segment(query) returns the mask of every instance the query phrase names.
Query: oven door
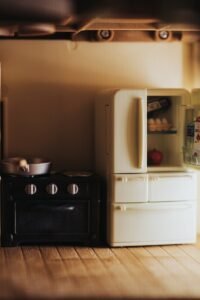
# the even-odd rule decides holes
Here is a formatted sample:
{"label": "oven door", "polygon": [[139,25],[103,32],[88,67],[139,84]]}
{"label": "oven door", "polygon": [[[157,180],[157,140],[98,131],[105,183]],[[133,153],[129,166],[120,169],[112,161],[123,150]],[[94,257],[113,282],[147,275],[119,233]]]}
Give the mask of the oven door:
{"label": "oven door", "polygon": [[34,241],[55,242],[80,241],[88,236],[89,236],[89,201],[81,201],[77,202],[71,201],[57,201],[52,201],[31,201],[16,201],[14,211],[14,232],[15,240],[19,242],[36,242]]}

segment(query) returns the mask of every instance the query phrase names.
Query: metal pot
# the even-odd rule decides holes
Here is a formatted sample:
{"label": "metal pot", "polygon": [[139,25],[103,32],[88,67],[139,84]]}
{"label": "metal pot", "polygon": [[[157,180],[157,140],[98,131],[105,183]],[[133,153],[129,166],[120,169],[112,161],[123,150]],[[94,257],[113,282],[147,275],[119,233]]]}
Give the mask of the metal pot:
{"label": "metal pot", "polygon": [[51,161],[42,158],[38,158],[26,159],[22,157],[12,157],[14,158],[9,158],[5,159],[0,162],[0,169],[1,173],[6,174],[11,174],[15,175],[28,176],[41,175],[46,174],[50,172],[51,165]]}

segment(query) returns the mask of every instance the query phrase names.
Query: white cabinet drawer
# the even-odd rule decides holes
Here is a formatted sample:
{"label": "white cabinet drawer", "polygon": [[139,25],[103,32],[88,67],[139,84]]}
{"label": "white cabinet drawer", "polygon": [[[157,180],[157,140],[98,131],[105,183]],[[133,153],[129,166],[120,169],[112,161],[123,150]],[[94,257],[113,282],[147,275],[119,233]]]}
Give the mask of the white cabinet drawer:
{"label": "white cabinet drawer", "polygon": [[196,198],[196,175],[193,173],[168,173],[162,174],[164,173],[160,173],[158,174],[150,174],[149,177],[149,202],[172,201],[180,201],[195,200]]}
{"label": "white cabinet drawer", "polygon": [[119,174],[117,175],[113,175],[112,179],[111,180],[111,187],[112,191],[111,192],[111,201],[114,202],[122,203],[127,202],[125,203],[134,202],[147,202],[148,200],[148,175],[127,175]]}
{"label": "white cabinet drawer", "polygon": [[196,216],[195,201],[185,201],[187,202],[161,203],[127,204],[108,204],[108,241],[109,245],[114,246],[148,245],[159,244],[165,244],[186,243],[195,242],[196,236]]}

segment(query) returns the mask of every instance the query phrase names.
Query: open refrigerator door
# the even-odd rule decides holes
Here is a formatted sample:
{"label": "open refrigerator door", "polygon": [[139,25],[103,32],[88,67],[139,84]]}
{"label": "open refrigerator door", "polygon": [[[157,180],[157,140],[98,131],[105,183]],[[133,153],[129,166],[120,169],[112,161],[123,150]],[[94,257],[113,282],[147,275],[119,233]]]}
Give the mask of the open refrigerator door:
{"label": "open refrigerator door", "polygon": [[191,105],[188,106],[186,110],[185,116],[184,141],[183,154],[184,152],[184,161],[185,163],[189,168],[200,169],[200,89],[193,89],[191,95]]}

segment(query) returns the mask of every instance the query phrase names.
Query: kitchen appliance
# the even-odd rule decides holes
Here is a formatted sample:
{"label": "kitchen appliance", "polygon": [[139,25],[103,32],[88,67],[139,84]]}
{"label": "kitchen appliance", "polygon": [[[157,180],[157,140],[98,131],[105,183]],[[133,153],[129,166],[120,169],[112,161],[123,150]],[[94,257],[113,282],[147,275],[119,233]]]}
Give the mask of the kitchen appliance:
{"label": "kitchen appliance", "polygon": [[51,174],[36,176],[32,176],[2,175],[1,180],[1,242],[2,246],[14,246],[24,244],[36,244],[75,243],[86,245],[97,245],[100,241],[100,219],[102,200],[101,180],[98,176],[87,172],[69,172],[61,174]]}
{"label": "kitchen appliance", "polygon": [[[199,91],[194,91],[191,95],[188,91],[181,89],[130,90],[123,89],[119,90],[108,90],[103,92],[97,97],[95,115],[96,171],[106,179],[108,188],[107,201],[107,240],[110,246],[120,246],[191,243],[196,241],[196,174],[192,167],[198,167],[200,163],[199,144],[192,142],[188,145],[188,133],[191,119],[188,124],[188,114],[195,113],[200,116],[200,112],[197,108]],[[149,152],[151,156],[151,160],[146,159]]]}

